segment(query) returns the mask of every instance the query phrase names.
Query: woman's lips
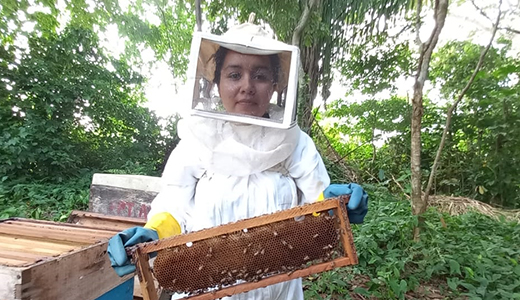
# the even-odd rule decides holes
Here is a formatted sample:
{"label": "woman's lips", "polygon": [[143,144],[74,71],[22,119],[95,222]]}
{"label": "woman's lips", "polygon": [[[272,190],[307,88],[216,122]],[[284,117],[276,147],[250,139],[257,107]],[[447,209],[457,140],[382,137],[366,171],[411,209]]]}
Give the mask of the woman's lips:
{"label": "woman's lips", "polygon": [[253,105],[257,105],[257,103],[255,101],[251,100],[240,100],[235,103],[238,105],[246,105],[250,106]]}

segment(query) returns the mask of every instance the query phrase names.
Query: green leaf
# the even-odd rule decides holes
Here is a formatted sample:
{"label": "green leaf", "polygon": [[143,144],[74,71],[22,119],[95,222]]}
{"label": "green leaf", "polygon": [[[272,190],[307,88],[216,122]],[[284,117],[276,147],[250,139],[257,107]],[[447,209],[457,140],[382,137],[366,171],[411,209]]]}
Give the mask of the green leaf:
{"label": "green leaf", "polygon": [[478,190],[479,194],[483,195],[487,190],[484,186],[478,186]]}
{"label": "green leaf", "polygon": [[457,275],[461,275],[460,264],[456,261],[452,259],[451,259],[447,262],[449,262],[450,271],[450,275],[457,274]]}
{"label": "green leaf", "polygon": [[353,292],[364,296],[371,296],[371,293],[369,291],[362,287],[358,287],[354,288]]}
{"label": "green leaf", "polygon": [[516,265],[513,269],[514,274],[517,274],[515,275],[520,276],[520,265]]}
{"label": "green leaf", "polygon": [[475,292],[476,288],[473,284],[466,282],[460,282],[460,286],[461,285],[469,291],[471,292]]}
{"label": "green leaf", "polygon": [[408,285],[407,283],[403,278],[400,282],[400,289],[403,293],[407,291],[407,287]]}
{"label": "green leaf", "polygon": [[470,278],[474,278],[474,271],[469,267],[464,267],[464,268],[466,271],[466,276]]}
{"label": "green leaf", "polygon": [[385,173],[383,169],[379,169],[378,173],[378,177],[380,181],[384,180],[385,178]]}
{"label": "green leaf", "polygon": [[448,285],[451,290],[456,291],[459,283],[460,282],[458,278],[454,277],[450,277],[452,278],[447,278],[447,283]]}

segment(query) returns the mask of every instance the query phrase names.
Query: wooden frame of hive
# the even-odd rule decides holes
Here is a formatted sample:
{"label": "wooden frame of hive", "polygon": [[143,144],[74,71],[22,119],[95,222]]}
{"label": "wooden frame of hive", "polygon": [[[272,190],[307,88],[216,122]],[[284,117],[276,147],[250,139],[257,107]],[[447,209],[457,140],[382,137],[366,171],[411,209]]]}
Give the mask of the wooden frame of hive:
{"label": "wooden frame of hive", "polygon": [[[277,283],[307,276],[311,274],[323,272],[338,267],[357,264],[358,262],[345,205],[349,197],[341,197],[321,202],[305,205],[274,213],[223,225],[216,227],[181,235],[158,241],[140,244],[128,249],[128,253],[132,254],[137,269],[137,273],[141,286],[141,290],[145,300],[158,300],[158,294],[154,282],[159,271],[156,267],[152,272],[149,261],[149,254],[158,251],[164,251],[186,246],[190,247],[196,243],[204,243],[217,237],[224,237],[256,228],[260,228],[292,219],[295,220],[303,216],[314,217],[318,211],[324,218],[332,210],[337,222],[337,238],[342,250],[339,256],[324,262],[308,265],[303,268],[294,269],[260,278],[256,278],[253,282],[247,282],[237,283],[197,294],[183,299],[198,300],[211,300],[245,292]],[[305,245],[288,246],[292,248],[305,247]],[[210,252],[214,250],[209,246]],[[196,273],[197,269],[190,271]],[[158,257],[154,264],[157,264]],[[202,266],[197,270],[201,271]]]}
{"label": "wooden frame of hive", "polygon": [[[131,278],[133,274],[120,278],[112,269],[106,252],[108,239],[121,230],[130,226],[133,221],[123,222],[120,230],[117,226],[110,228],[98,228],[81,225],[17,218],[0,220],[0,299],[5,300],[32,299],[44,300],[67,299],[95,299]],[[119,217],[105,221],[117,225]]]}

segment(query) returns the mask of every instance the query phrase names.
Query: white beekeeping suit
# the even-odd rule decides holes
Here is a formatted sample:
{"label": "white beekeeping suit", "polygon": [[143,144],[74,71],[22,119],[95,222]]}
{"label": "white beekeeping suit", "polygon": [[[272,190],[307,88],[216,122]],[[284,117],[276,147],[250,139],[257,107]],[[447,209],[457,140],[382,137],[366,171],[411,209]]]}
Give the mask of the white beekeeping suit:
{"label": "white beekeeping suit", "polygon": [[[164,187],[152,203],[148,218],[166,212],[175,218],[184,233],[199,230],[278,211],[316,201],[322,192],[329,186],[330,180],[322,160],[311,138],[296,126],[285,129],[275,128],[196,116],[192,116],[179,121],[178,134],[181,140],[168,159],[162,178]],[[296,279],[291,281],[281,283],[225,298],[222,299],[277,300],[303,300],[302,279]],[[241,51],[234,47],[232,51]],[[270,109],[268,113],[273,117]]]}
{"label": "white beekeeping suit", "polygon": [[[170,156],[162,178],[165,187],[153,202],[149,217],[160,212],[169,212],[179,223],[185,232],[189,232],[291,208],[302,204],[314,202],[329,184],[330,180],[322,160],[309,136],[296,127],[289,129],[276,129],[197,117],[181,120],[178,129],[181,140]],[[296,279],[289,282],[281,283],[230,297],[224,299],[276,300],[299,299],[303,300],[303,295],[301,279]]]}

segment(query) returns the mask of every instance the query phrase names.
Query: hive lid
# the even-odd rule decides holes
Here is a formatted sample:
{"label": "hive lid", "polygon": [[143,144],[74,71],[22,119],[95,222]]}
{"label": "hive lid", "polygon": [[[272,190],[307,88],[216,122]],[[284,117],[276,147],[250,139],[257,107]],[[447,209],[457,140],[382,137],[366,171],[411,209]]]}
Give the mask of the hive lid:
{"label": "hive lid", "polygon": [[118,230],[101,229],[86,227],[79,225],[30,219],[14,218],[0,221],[0,266],[17,267],[29,266],[44,261],[52,260],[64,255],[101,242],[105,242],[112,236],[118,232]]}

